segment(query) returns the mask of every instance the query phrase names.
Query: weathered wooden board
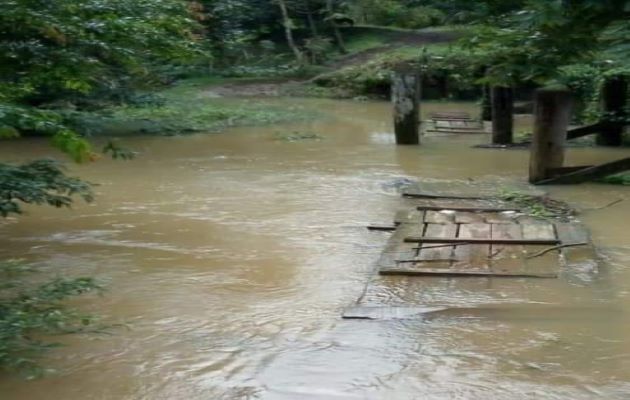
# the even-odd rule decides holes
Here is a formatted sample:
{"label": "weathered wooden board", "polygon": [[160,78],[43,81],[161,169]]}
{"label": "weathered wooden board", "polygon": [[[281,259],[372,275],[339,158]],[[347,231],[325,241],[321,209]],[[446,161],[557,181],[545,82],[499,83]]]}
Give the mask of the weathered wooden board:
{"label": "weathered wooden board", "polygon": [[439,211],[427,210],[425,216],[425,222],[432,224],[452,224],[455,219],[455,212],[449,212]]}
{"label": "weathered wooden board", "polygon": [[485,223],[485,217],[482,213],[466,212],[458,212],[455,216],[455,222],[460,224],[479,223]]}
{"label": "weathered wooden board", "polygon": [[517,212],[521,210],[517,208],[499,207],[478,207],[444,206],[418,206],[417,209],[427,211],[441,211],[445,210],[455,212]]}
{"label": "weathered wooden board", "polygon": [[[458,246],[454,253],[455,262],[453,264],[453,269],[462,270],[470,270],[482,272],[489,272],[489,258],[490,244],[473,244],[465,246]],[[472,224],[461,224],[457,238],[469,241],[477,239],[491,239],[491,228],[489,224],[481,223],[476,223]]]}
{"label": "weathered wooden board", "polygon": [[[492,244],[517,245],[556,245],[560,244],[560,240],[551,238],[547,239],[531,239],[527,238],[517,239],[495,239],[488,237],[464,237],[460,236],[456,238],[428,237],[427,236],[411,236],[404,238],[404,241],[410,243],[447,243],[460,244],[465,243],[478,245],[485,244],[491,245]],[[464,224],[461,226],[472,225],[474,224]]]}
{"label": "weathered wooden board", "polygon": [[372,320],[377,319],[381,320],[398,319],[406,319],[447,310],[447,308],[443,307],[398,307],[355,306],[344,309],[342,318],[347,319],[363,319]]}
{"label": "weathered wooden board", "polygon": [[573,247],[567,247],[560,249],[563,256],[566,266],[582,265],[587,264],[596,267],[596,261],[598,257],[597,253],[592,243],[590,234],[587,228],[580,224],[574,223],[555,223],[557,236],[561,240],[563,245],[570,244],[586,243],[587,244]]}
{"label": "weathered wooden board", "polygon": [[[540,251],[554,246],[527,245],[523,246],[525,255],[525,268],[527,272],[532,274],[543,273],[553,273],[558,274],[560,269],[559,250],[554,250],[541,255],[537,255]],[[550,240],[558,240],[555,233],[555,229],[553,224],[546,222],[541,222],[530,221],[521,225],[523,239]]]}
{"label": "weathered wooden board", "polygon": [[[435,243],[433,244],[422,244],[417,257],[418,263],[412,263],[411,267],[420,267],[424,266],[432,268],[446,268],[450,267],[453,257],[452,253],[454,249],[454,246],[450,246],[445,243]],[[444,238],[455,238],[457,234],[457,224],[442,224],[426,223],[425,235],[429,235]]]}
{"label": "weathered wooden board", "polygon": [[[577,224],[555,223],[524,215],[512,208],[482,199],[431,199],[419,199],[421,204],[411,211],[398,213],[396,219],[397,228],[391,238],[379,262],[379,273],[385,275],[493,276],[530,277],[550,278],[559,276],[563,258],[566,265],[583,263],[596,257],[587,232]],[[562,247],[562,245],[588,242],[590,246]]]}
{"label": "weathered wooden board", "polygon": [[[525,251],[523,245],[514,245],[490,244],[490,262],[492,271],[498,274],[504,273],[508,273],[512,271],[524,271],[525,267],[524,258]],[[522,239],[521,227],[516,224],[491,224],[491,235],[493,239]]]}

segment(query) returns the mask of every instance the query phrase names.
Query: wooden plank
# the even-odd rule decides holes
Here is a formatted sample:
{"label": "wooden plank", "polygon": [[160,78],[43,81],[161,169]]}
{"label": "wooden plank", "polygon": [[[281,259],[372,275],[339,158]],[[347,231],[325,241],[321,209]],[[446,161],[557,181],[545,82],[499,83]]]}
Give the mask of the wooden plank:
{"label": "wooden plank", "polygon": [[344,309],[342,318],[347,319],[364,319],[373,320],[377,319],[381,320],[400,319],[406,319],[446,310],[446,307],[408,307],[370,306],[355,306]]}
{"label": "wooden plank", "polygon": [[441,128],[439,129],[426,129],[426,132],[431,133],[438,133],[457,134],[488,134],[489,132],[477,130],[465,130],[445,129]]}
{"label": "wooden plank", "polygon": [[558,278],[558,272],[549,272],[521,271],[515,272],[497,273],[490,269],[484,270],[442,269],[420,268],[412,268],[407,269],[395,268],[386,268],[379,270],[379,275],[423,276],[463,277],[500,277],[523,278]]}
{"label": "wooden plank", "polygon": [[422,211],[412,210],[406,209],[404,210],[400,210],[396,212],[393,223],[397,225],[403,223],[414,223],[423,221],[424,212]]}
{"label": "wooden plank", "polygon": [[584,166],[572,166],[568,167],[552,168],[548,169],[548,174],[552,177],[565,174],[574,172],[593,167],[593,165],[586,165]]}
{"label": "wooden plank", "polygon": [[454,257],[456,261],[453,264],[453,271],[461,270],[465,271],[469,270],[489,272],[489,260],[488,260],[490,248],[489,244],[484,244],[491,240],[491,229],[489,224],[481,223],[475,224],[464,224],[460,225],[457,239],[463,242],[478,243],[465,246],[457,246],[454,252]]}
{"label": "wooden plank", "polygon": [[[422,244],[417,257],[416,258],[420,263],[411,266],[418,267],[425,261],[432,261],[430,268],[446,268],[450,267],[453,254],[454,246],[446,246],[446,243],[438,243],[434,244]],[[425,230],[425,235],[429,235],[442,238],[456,238],[458,228],[456,224],[437,224],[427,223]]]}
{"label": "wooden plank", "polygon": [[485,216],[485,222],[491,224],[511,224],[515,223],[518,214],[515,212],[505,212],[501,213],[488,213],[484,214]]}
{"label": "wooden plank", "polygon": [[561,249],[561,253],[567,266],[578,265],[588,263],[595,267],[597,266],[597,253],[591,241],[590,233],[586,227],[580,224],[574,223],[556,223],[555,225],[557,234],[563,245],[565,244],[580,243],[589,243],[586,246],[568,247]]}
{"label": "wooden plank", "polygon": [[[539,246],[527,245],[523,247],[525,254],[525,268],[528,273],[558,273],[560,260],[558,250],[551,251],[543,255],[531,257],[550,246]],[[521,225],[523,238],[526,239],[536,238],[538,240],[556,240],[560,243],[556,236],[555,229],[551,223],[545,222],[532,222]]]}
{"label": "wooden plank", "polygon": [[[521,245],[512,245],[492,244],[490,248],[490,264],[492,271],[498,274],[509,273],[525,273],[524,252],[524,247]],[[491,237],[494,239],[506,239],[517,240],[522,238],[521,226],[517,224],[491,224]]]}
{"label": "wooden plank", "polygon": [[423,231],[420,221],[416,221],[415,223],[401,223],[396,230],[390,237],[377,262],[377,268],[392,267],[396,266],[396,260],[414,258],[416,257],[418,253],[417,246],[406,243],[404,243],[404,239],[411,231],[421,235]]}
{"label": "wooden plank", "polygon": [[480,213],[466,212],[457,212],[455,215],[455,222],[460,224],[475,223],[481,223],[485,222],[485,215]]}
{"label": "wooden plank", "polygon": [[586,126],[569,129],[567,133],[566,139],[569,140],[593,134],[599,133],[607,128],[608,124],[604,122],[599,122],[594,124]]}
{"label": "wooden plank", "polygon": [[547,179],[535,182],[535,184],[577,184],[594,180],[625,171],[630,170],[630,157],[592,167],[583,169],[570,173]]}
{"label": "wooden plank", "polygon": [[[529,239],[525,238],[516,240],[508,239],[494,239],[490,238],[488,233],[488,238],[478,237],[465,238],[461,237],[453,239],[448,239],[436,237],[416,236],[407,236],[404,240],[409,243],[452,243],[454,244],[467,243],[475,245],[478,244],[485,244],[522,245],[557,245],[561,242],[557,239]],[[460,226],[464,227],[477,224],[463,224]],[[481,224],[485,226],[490,224]]]}
{"label": "wooden plank", "polygon": [[455,215],[454,211],[449,213],[447,212],[435,211],[425,211],[425,217],[424,222],[431,224],[452,224],[454,221]]}
{"label": "wooden plank", "polygon": [[418,210],[431,211],[437,211],[448,210],[458,212],[509,212],[511,211],[516,212],[520,212],[520,209],[516,208],[511,208],[489,207],[462,207],[440,206],[427,206],[423,205],[417,207]]}
{"label": "wooden plank", "polygon": [[423,193],[412,191],[403,191],[403,197],[413,198],[432,199],[451,199],[474,200],[480,200],[489,199],[486,197],[467,196],[451,195],[442,195],[427,193]]}

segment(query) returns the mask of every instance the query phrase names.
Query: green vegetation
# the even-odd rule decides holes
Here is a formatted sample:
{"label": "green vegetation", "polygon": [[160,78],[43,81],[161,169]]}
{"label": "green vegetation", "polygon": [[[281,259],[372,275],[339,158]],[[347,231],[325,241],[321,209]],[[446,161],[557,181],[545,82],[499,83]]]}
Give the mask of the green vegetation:
{"label": "green vegetation", "polygon": [[630,186],[630,173],[620,173],[603,178],[599,181],[602,183],[612,184],[619,185]]}
{"label": "green vegetation", "polygon": [[520,208],[524,212],[529,215],[540,218],[554,218],[564,220],[571,216],[575,215],[576,211],[567,204],[567,203],[552,199],[545,195],[532,195],[512,190],[505,189],[500,191],[499,196],[500,199]]}
{"label": "green vegetation", "polygon": [[35,283],[32,276],[36,271],[22,263],[17,261],[7,261],[0,264],[0,369],[17,372],[28,378],[40,376],[45,370],[35,361],[42,352],[58,345],[45,338],[54,335],[81,332],[91,328],[94,324],[94,317],[80,313],[65,306],[64,299],[100,290],[99,286],[92,278],[76,278],[72,279],[58,278],[40,283]]}

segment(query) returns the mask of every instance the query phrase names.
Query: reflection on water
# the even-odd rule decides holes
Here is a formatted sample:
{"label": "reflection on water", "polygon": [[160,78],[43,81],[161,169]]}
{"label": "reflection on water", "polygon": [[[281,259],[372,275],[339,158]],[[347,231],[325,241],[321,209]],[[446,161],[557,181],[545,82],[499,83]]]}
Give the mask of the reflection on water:
{"label": "reflection on water", "polygon": [[[32,383],[5,376],[0,381],[2,399],[289,399],[380,398],[405,399],[626,399],[630,394],[630,242],[626,227],[630,199],[600,211],[596,208],[630,195],[627,188],[591,184],[551,189],[553,195],[588,210],[582,217],[589,224],[606,260],[598,276],[586,271],[567,271],[559,280],[498,279],[378,278],[380,301],[396,304],[444,305],[466,309],[423,319],[376,321],[342,321],[340,311],[356,300],[373,274],[373,265],[388,235],[364,230],[368,223],[389,223],[396,209],[407,203],[394,190],[407,179],[419,179],[435,183],[468,182],[473,193],[478,182],[506,187],[525,184],[527,152],[470,149],[488,138],[476,135],[425,137],[421,147],[393,147],[389,106],[385,103],[303,100],[303,107],[317,107],[328,119],[291,125],[235,129],[223,135],[125,139],[126,144],[142,153],[132,163],[103,160],[88,166],[73,167],[73,172],[99,183],[97,203],[77,206],[73,211],[32,208],[29,215],[0,225],[0,258],[20,257],[67,274],[93,274],[107,281],[110,289],[104,297],[81,300],[82,305],[114,322],[125,322],[131,328],[106,337],[92,336],[62,338],[70,346],[51,352],[46,361],[59,373]],[[570,149],[568,159],[571,164],[588,164],[621,157],[622,149]],[[18,160],[16,154],[45,155],[49,150],[45,142],[2,143],[0,158]],[[306,131],[324,136],[322,141],[283,142],[273,139],[277,132]],[[424,112],[442,109],[476,110],[474,104],[426,104]],[[520,129],[526,129],[528,121],[520,118]]]}

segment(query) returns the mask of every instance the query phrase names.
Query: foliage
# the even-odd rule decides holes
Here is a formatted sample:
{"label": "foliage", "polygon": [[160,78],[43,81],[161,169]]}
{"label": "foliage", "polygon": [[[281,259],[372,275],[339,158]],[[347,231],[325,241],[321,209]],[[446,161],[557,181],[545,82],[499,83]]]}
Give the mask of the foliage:
{"label": "foliage", "polygon": [[542,218],[556,218],[564,220],[576,214],[576,211],[564,202],[552,199],[545,195],[540,196],[536,195],[532,195],[512,190],[503,189],[499,193],[499,198],[512,204],[522,209],[522,211],[531,216]]}
{"label": "foliage", "polygon": [[21,204],[49,205],[56,207],[70,207],[73,197],[77,196],[88,202],[93,198],[90,184],[79,179],[66,176],[61,165],[53,160],[38,160],[30,163],[18,166],[0,163],[0,215],[6,217],[11,214],[22,214]]}
{"label": "foliage", "polygon": [[17,102],[36,105],[62,97],[75,100],[100,90],[112,90],[129,85],[131,78],[146,79],[151,73],[151,65],[156,62],[185,62],[200,54],[195,46],[196,27],[185,1],[172,0],[1,0],[0,30],[4,32],[0,45],[0,100],[7,102]]}
{"label": "foliage", "polygon": [[127,100],[135,87],[161,81],[158,74],[164,70],[156,64],[163,63],[174,65],[192,62],[201,57],[209,57],[198,46],[199,28],[195,21],[195,10],[182,0],[0,0],[0,30],[3,34],[0,40],[0,133],[3,137],[34,134],[51,136],[55,146],[68,154],[78,163],[96,158],[87,141],[81,137],[82,129],[72,129],[67,113],[79,107],[87,108],[94,102],[101,107],[103,99]]}
{"label": "foliage", "polygon": [[64,118],[62,113],[50,110],[44,110],[30,107],[7,104],[0,103],[0,139],[16,138],[24,134],[38,133],[52,136],[54,145],[62,151],[68,154],[77,162],[83,162],[92,159],[94,155],[91,150],[89,143],[68,127],[64,122]]}
{"label": "foliage", "polygon": [[[276,106],[263,101],[252,99],[228,100],[215,97],[211,84],[223,83],[229,86],[247,85],[250,81],[255,91],[256,81],[244,79],[200,79],[184,81],[160,93],[163,100],[160,104],[138,107],[124,105],[111,108],[100,114],[100,118],[91,119],[91,130],[101,134],[128,134],[132,133],[173,135],[200,132],[219,132],[227,128],[235,126],[267,124],[290,120],[311,118],[300,106]],[[194,99],[195,107],[190,106],[191,99]]]}
{"label": "foliage", "polygon": [[610,175],[612,176],[605,177],[599,180],[599,182],[618,185],[630,186],[630,173],[619,173],[621,174]]}
{"label": "foliage", "polygon": [[418,69],[422,69],[426,97],[433,88],[442,85],[444,81],[448,80],[449,95],[457,97],[464,96],[469,91],[475,89],[474,84],[479,74],[479,70],[474,58],[466,51],[457,46],[446,46],[442,48],[434,46],[432,51],[423,52],[420,48],[400,48],[385,52],[364,63],[347,67],[315,78],[314,82],[320,86],[346,89],[353,95],[362,95],[366,94],[382,96],[388,95],[391,74],[396,66],[402,63],[409,65],[416,65]]}
{"label": "foliage", "polygon": [[586,0],[564,1],[530,0],[523,9],[505,16],[494,24],[480,27],[475,35],[468,40],[467,45],[473,51],[481,51],[486,55],[485,63],[488,67],[485,81],[497,85],[511,86],[525,82],[544,84],[558,76],[559,68],[572,64],[592,62],[605,45],[601,38],[604,32],[618,20],[622,20],[626,11],[623,0]]}
{"label": "foliage", "polygon": [[30,378],[40,375],[43,371],[34,359],[42,352],[57,345],[37,338],[44,335],[78,332],[84,330],[94,322],[91,316],[81,314],[64,306],[63,301],[69,298],[100,289],[99,285],[90,278],[81,278],[71,279],[57,278],[41,284],[34,284],[31,275],[34,271],[21,263],[15,261],[0,263],[0,369],[19,372]]}

